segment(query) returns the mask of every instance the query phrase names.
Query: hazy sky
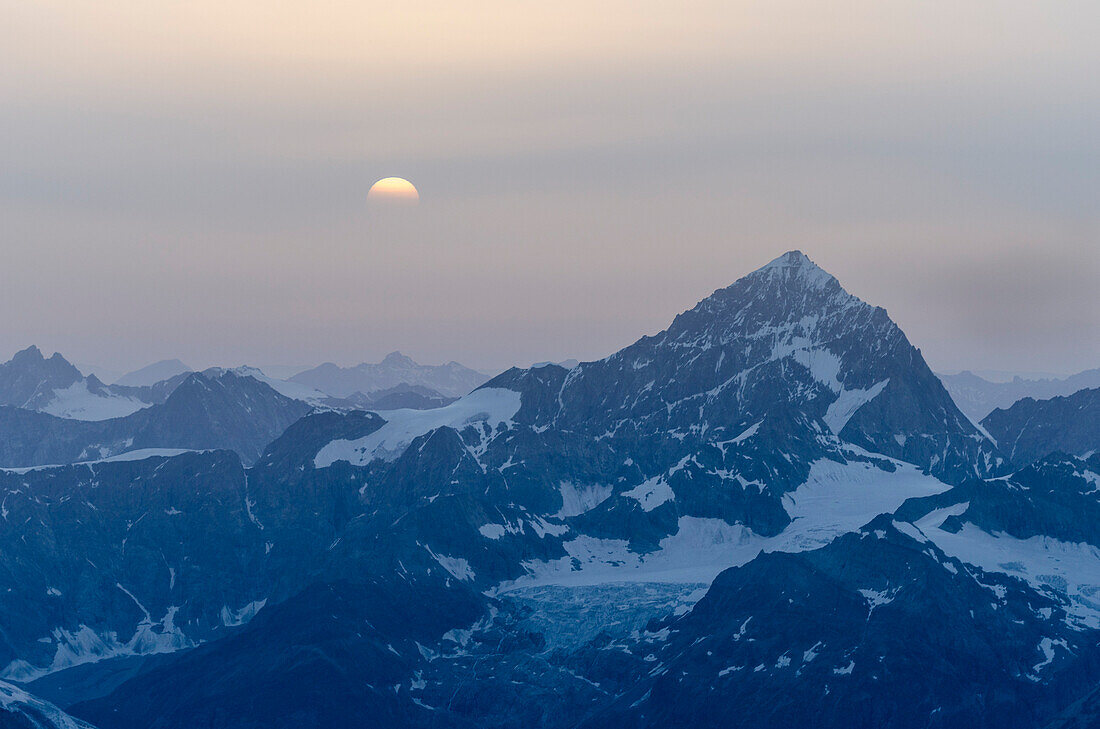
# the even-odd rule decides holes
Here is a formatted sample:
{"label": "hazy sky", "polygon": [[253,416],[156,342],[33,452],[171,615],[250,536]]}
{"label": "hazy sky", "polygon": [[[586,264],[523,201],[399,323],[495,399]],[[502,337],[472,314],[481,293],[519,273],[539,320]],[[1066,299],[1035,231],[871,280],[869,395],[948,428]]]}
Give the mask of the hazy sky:
{"label": "hazy sky", "polygon": [[[486,370],[544,359],[596,358],[666,326],[675,314],[788,249],[800,248],[866,301],[886,307],[934,367],[1069,371],[1100,366],[1100,12],[1096,1],[742,2],[612,1],[392,2],[182,0],[0,1],[0,358],[32,342],[75,360],[126,370],[159,358],[180,357],[193,366],[373,361],[395,348],[428,363],[454,359]],[[365,195],[375,179],[404,176],[419,187],[421,204],[399,212],[368,209]]]}

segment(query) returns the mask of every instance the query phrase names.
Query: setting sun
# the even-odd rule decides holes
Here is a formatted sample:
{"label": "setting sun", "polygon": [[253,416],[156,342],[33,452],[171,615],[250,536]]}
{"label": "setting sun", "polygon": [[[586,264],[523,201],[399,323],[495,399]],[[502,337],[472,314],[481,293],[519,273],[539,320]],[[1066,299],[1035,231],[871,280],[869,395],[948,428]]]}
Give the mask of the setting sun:
{"label": "setting sun", "polygon": [[382,203],[416,205],[419,201],[419,195],[417,189],[408,180],[398,177],[388,177],[379,180],[372,185],[367,196],[369,201]]}

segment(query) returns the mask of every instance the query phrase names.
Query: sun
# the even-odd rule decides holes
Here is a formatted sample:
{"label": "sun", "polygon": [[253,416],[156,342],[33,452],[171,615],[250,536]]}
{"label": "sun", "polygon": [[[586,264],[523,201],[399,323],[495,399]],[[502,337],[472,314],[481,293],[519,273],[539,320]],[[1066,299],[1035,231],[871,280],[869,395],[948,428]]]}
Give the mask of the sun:
{"label": "sun", "polygon": [[367,196],[368,201],[375,203],[411,205],[416,205],[419,201],[419,195],[417,190],[408,180],[398,177],[386,177],[375,182],[370,189]]}

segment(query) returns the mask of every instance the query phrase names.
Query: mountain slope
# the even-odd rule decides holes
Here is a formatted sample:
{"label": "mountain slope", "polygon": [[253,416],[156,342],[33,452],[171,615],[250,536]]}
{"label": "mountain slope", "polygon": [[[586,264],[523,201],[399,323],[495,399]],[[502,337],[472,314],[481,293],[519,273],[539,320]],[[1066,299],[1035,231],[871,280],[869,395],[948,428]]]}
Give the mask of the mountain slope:
{"label": "mountain slope", "polygon": [[165,652],[188,647],[243,619],[268,592],[260,569],[265,552],[261,532],[248,517],[245,474],[238,458],[227,450],[114,462],[35,469],[17,473],[0,471],[0,615],[4,616],[0,638],[0,679],[25,680],[72,666],[117,656]]}
{"label": "mountain slope", "polygon": [[982,421],[982,425],[1001,445],[1002,452],[1017,466],[1023,466],[1056,451],[1077,455],[1085,455],[1100,451],[1100,388],[1081,390],[1069,396],[1040,400],[1024,398],[1005,410],[996,409]]}
{"label": "mountain slope", "polygon": [[189,373],[193,370],[178,359],[169,359],[156,362],[126,374],[117,379],[114,384],[124,386],[135,387],[150,386],[181,374]]}
{"label": "mountain slope", "polygon": [[293,422],[312,410],[309,405],[283,396],[251,377],[224,372],[217,376],[198,373],[187,374],[162,403],[150,406],[124,417],[98,421],[84,421],[64,419],[15,407],[0,407],[0,466],[24,467],[99,459],[134,449],[149,448],[203,449],[228,448],[237,451],[249,464],[259,456],[263,448]]}
{"label": "mountain slope", "polygon": [[[999,469],[994,446],[957,410],[944,389],[887,314],[844,292],[837,280],[794,251],[707,298],[657,336],[645,338],[606,359],[566,370],[555,365],[506,372],[452,405],[420,413],[389,413],[390,421],[366,438],[336,440],[320,450],[314,463],[322,468],[341,460],[371,469],[362,491],[379,505],[379,523],[412,506],[427,515],[415,540],[446,556],[460,550],[479,582],[573,579],[572,571],[616,569],[642,577],[647,570],[682,572],[682,579],[708,579],[735,558],[729,544],[747,544],[736,559],[747,560],[774,539],[816,541],[792,522],[803,504],[841,487],[855,514],[873,518],[859,507],[894,509],[907,497],[938,492],[946,485]],[[854,527],[838,514],[824,514],[817,541]],[[689,554],[700,549],[712,559],[705,568]],[[935,476],[924,480],[907,461]]]}
{"label": "mountain slope", "polygon": [[[146,725],[151,716],[162,729],[189,729],[196,726],[231,726],[237,729],[294,729],[376,727],[440,727],[436,711],[415,701],[410,692],[426,662],[423,652],[440,641],[447,631],[473,623],[486,610],[486,598],[461,587],[447,587],[437,580],[409,580],[396,575],[391,577],[368,577],[359,585],[344,583],[316,585],[275,608],[263,611],[239,634],[179,656],[171,665],[152,671],[128,683],[107,699],[74,706],[72,710],[106,729]],[[207,685],[202,694],[178,690],[180,685]],[[472,727],[476,724],[452,721],[443,725]]]}
{"label": "mountain slope", "polygon": [[0,405],[18,407],[42,412],[61,417],[92,421],[104,420],[131,414],[151,404],[151,393],[105,385],[94,376],[85,377],[57,352],[47,360],[37,347],[32,346],[19,352],[8,362],[0,364]]}
{"label": "mountain slope", "polygon": [[32,696],[15,685],[0,681],[0,725],[6,729],[93,729],[95,728],[66,714],[55,706]]}
{"label": "mountain slope", "polygon": [[1057,603],[1015,579],[984,573],[944,554],[915,529],[885,516],[819,550],[797,554],[771,553],[719,576],[701,601],[685,616],[651,628],[653,635],[634,649],[639,656],[649,656],[644,678],[583,727],[834,727],[869,726],[889,728],[941,726],[1036,727],[1086,690],[1100,677],[1100,664],[1089,657],[1099,633],[1081,633],[1066,625]]}

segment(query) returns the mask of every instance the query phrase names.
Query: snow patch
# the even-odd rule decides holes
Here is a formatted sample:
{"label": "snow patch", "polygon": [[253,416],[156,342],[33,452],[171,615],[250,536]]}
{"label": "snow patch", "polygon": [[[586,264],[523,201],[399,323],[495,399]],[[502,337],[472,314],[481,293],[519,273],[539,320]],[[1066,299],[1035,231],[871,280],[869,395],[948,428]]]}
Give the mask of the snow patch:
{"label": "snow patch", "polygon": [[866,389],[842,389],[834,402],[830,404],[824,417],[825,422],[833,433],[839,435],[850,419],[859,409],[879,395],[889,382],[888,378]]}
{"label": "snow patch", "polygon": [[559,486],[562,502],[562,507],[554,516],[558,518],[567,518],[581,515],[598,506],[611,496],[613,487],[606,485],[588,485],[580,486],[571,482],[563,481]]}
{"label": "snow patch", "polygon": [[645,512],[649,512],[661,505],[675,499],[674,493],[662,476],[649,479],[630,490],[623,492],[623,496],[637,500]]}
{"label": "snow patch", "polygon": [[83,624],[73,631],[57,628],[52,631],[52,642],[56,643],[55,653],[50,665],[37,667],[22,659],[13,660],[0,673],[0,678],[22,682],[36,679],[48,674],[75,666],[96,662],[120,656],[144,655],[174,652],[194,645],[174,622],[178,607],[170,605],[161,621],[153,621],[147,615],[138,624],[132,637],[128,641],[122,642],[115,631],[97,632]]}
{"label": "snow patch", "polygon": [[433,558],[449,573],[458,580],[467,581],[473,581],[475,578],[475,574],[468,561],[463,558],[437,554],[433,552],[430,548],[426,548]]}
{"label": "snow patch", "polygon": [[87,466],[108,463],[136,461],[157,457],[169,458],[188,453],[198,453],[206,452],[186,449],[164,448],[146,448],[133,450],[107,457],[94,460],[76,462],[69,464],[54,464],[25,467],[9,468],[0,468],[0,471],[18,474],[23,474],[34,471],[57,468],[64,468],[74,466]]}
{"label": "snow patch", "polygon": [[335,440],[322,447],[314,459],[316,468],[325,468],[340,460],[347,461],[353,465],[365,465],[376,459],[395,461],[414,439],[438,428],[449,427],[459,431],[470,425],[484,423],[493,428],[510,422],[521,406],[520,392],[501,388],[482,388],[444,407],[427,410],[402,409],[377,413],[386,421],[381,428],[362,438],[354,440]]}
{"label": "snow patch", "polygon": [[254,601],[247,604],[238,610],[231,610],[227,605],[222,607],[220,614],[222,622],[225,627],[236,627],[248,622],[264,607],[267,601],[265,597],[265,599]]}
{"label": "snow patch", "polygon": [[42,412],[59,417],[85,421],[98,421],[127,416],[151,405],[134,398],[107,392],[97,393],[89,391],[86,380],[78,380],[68,387],[55,390],[53,399],[41,408]]}

